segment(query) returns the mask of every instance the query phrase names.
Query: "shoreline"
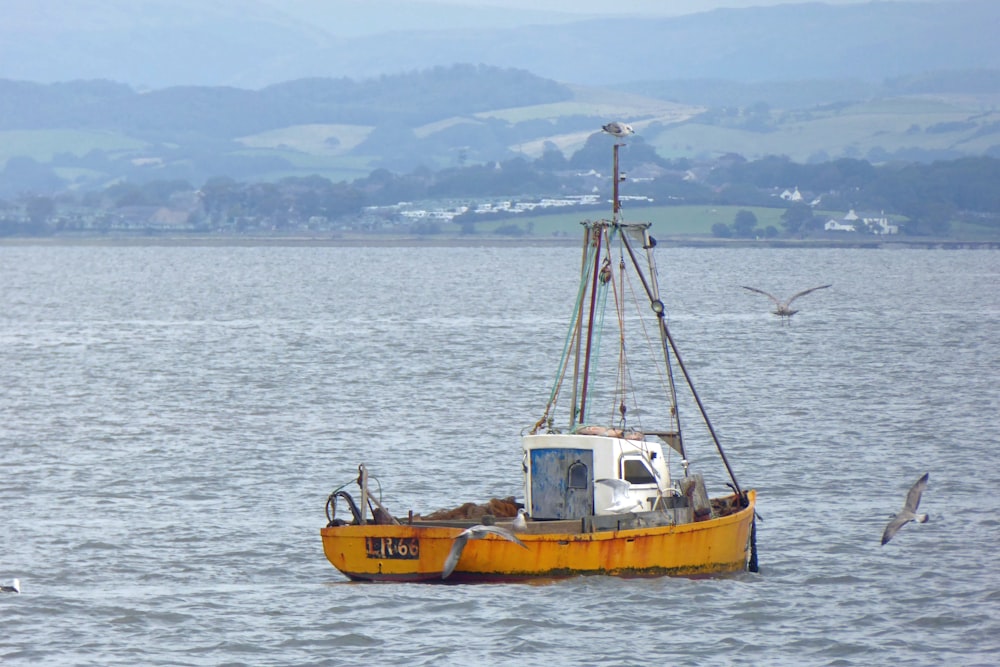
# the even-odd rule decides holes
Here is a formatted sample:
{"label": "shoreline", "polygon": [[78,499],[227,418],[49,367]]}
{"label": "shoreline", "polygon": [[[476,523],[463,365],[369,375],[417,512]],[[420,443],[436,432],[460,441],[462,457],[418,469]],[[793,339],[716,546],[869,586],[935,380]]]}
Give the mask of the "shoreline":
{"label": "shoreline", "polygon": [[[576,247],[581,242],[570,236],[552,237],[448,236],[378,235],[307,236],[255,235],[241,236],[193,235],[144,235],[140,236],[118,235],[55,236],[37,237],[0,237],[0,246],[24,246],[175,247],[487,247]],[[1000,249],[1000,240],[912,239],[900,240],[770,239],[765,240],[678,236],[674,237],[656,237],[659,244],[671,247],[700,248],[789,248],[872,249],[898,248],[915,249]]]}

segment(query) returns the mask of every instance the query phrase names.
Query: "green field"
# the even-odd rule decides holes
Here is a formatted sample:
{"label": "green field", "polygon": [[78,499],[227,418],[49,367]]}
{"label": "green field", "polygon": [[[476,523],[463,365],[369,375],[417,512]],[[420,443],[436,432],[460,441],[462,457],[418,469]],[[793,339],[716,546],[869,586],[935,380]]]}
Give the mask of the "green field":
{"label": "green field", "polygon": [[239,142],[251,148],[285,149],[307,154],[328,157],[341,156],[346,155],[369,135],[373,128],[368,126],[337,124],[310,124],[285,127],[240,138]]}
{"label": "green field", "polygon": [[[1000,100],[988,95],[916,96],[885,98],[790,111],[770,108],[754,117],[752,111],[714,109],[699,117],[702,108],[636,95],[574,86],[574,99],[565,102],[494,110],[469,116],[443,118],[412,129],[427,147],[403,163],[411,165],[420,160],[432,171],[455,165],[457,152],[446,137],[436,144],[434,135],[452,130],[457,123],[480,123],[487,117],[511,122],[582,116],[630,121],[639,137],[654,147],[661,157],[712,160],[723,154],[736,153],[750,160],[781,154],[798,163],[827,161],[843,157],[867,159],[875,163],[890,159],[929,159],[937,154],[908,157],[908,151],[937,151],[944,155],[981,155],[1000,150]],[[319,175],[339,183],[367,177],[377,165],[390,163],[393,156],[352,154],[373,130],[370,126],[316,123],[277,128],[237,139],[241,145],[228,156],[274,156],[287,160],[287,166],[262,166],[242,179],[271,181],[290,176]],[[113,131],[52,129],[0,131],[0,169],[14,156],[26,156],[44,164],[61,154],[84,156],[95,149],[124,164],[101,173],[57,159],[61,177],[68,178],[77,187],[99,186],[133,170],[139,159],[167,164],[200,153],[196,138],[176,152],[168,144],[156,145]],[[635,209],[635,215],[649,219],[668,234],[706,234],[715,223],[731,224],[737,209],[722,207],[658,207]],[[568,132],[566,123],[561,132],[541,136],[512,145],[483,149],[501,160],[516,154],[530,160],[541,155],[547,145],[554,145],[570,158],[600,127]],[[540,236],[575,230],[576,216],[558,214],[519,218],[517,224]],[[777,224],[781,209],[753,209],[762,227]],[[217,140],[205,150],[229,150],[231,145]]]}
{"label": "green field", "polygon": [[0,167],[12,157],[25,156],[40,162],[50,162],[55,154],[66,153],[81,156],[95,149],[110,153],[139,151],[146,146],[145,142],[108,131],[51,129],[52,130],[20,130],[0,131]]}
{"label": "green field", "polygon": [[[710,236],[712,226],[717,223],[731,224],[739,210],[750,210],[756,215],[759,227],[763,228],[772,225],[781,230],[780,219],[786,208],[774,208],[726,206],[664,206],[660,207],[647,207],[623,210],[625,222],[651,222],[654,235],[671,236]],[[476,224],[478,233],[492,234],[499,228],[514,225],[533,236],[575,235],[579,232],[581,220],[597,220],[610,217],[610,210],[595,209],[589,213],[579,212],[518,217],[501,221]],[[456,234],[461,228],[457,225],[446,225],[442,231]]]}
{"label": "green field", "polygon": [[835,159],[841,157],[866,158],[871,151],[893,152],[912,148],[980,154],[1000,144],[1000,112],[940,101],[908,98],[860,104],[836,111],[771,112],[766,131],[744,129],[739,119],[710,124],[695,122],[674,125],[647,139],[663,157],[708,157],[732,151],[750,160],[772,155],[784,155],[801,164],[815,158]]}
{"label": "green field", "polygon": [[616,93],[611,97],[606,90],[572,87],[574,94],[574,99],[562,102],[494,110],[475,114],[479,118],[495,118],[514,123],[530,120],[558,118],[564,116],[591,116],[601,118],[660,119],[666,122],[684,120],[700,112],[702,108],[638,95],[623,93]]}

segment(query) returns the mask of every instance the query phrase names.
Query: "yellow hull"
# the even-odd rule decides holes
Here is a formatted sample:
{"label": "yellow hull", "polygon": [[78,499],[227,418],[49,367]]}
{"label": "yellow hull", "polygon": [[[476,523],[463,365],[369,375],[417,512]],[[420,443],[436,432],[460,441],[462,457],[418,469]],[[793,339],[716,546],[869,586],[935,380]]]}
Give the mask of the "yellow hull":
{"label": "yellow hull", "polygon": [[[535,532],[546,528],[545,522],[533,523],[529,532],[519,534],[527,549],[498,537],[469,541],[454,572],[448,577],[447,582],[506,580],[597,574],[623,576],[697,575],[744,571],[750,557],[750,539],[756,493],[749,491],[749,506],[731,515],[698,522],[670,526],[589,532]],[[329,561],[350,579],[384,581],[440,581],[443,564],[461,528],[414,525],[346,525],[321,528],[324,551]]]}

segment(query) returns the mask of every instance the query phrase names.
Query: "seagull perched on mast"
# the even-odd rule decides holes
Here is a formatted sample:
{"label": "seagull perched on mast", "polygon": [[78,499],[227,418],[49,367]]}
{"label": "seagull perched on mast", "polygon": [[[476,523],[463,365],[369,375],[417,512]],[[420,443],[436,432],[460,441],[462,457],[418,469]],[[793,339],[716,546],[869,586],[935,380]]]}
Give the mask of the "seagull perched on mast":
{"label": "seagull perched on mast", "polygon": [[614,121],[602,126],[603,131],[618,138],[623,138],[632,134],[634,134],[634,130],[631,125],[622,122]]}
{"label": "seagull perched on mast", "polygon": [[524,548],[528,548],[521,540],[508,529],[491,525],[475,525],[462,531],[455,539],[443,566],[441,578],[446,579],[455,569],[469,539],[478,540],[494,535],[515,543]]}
{"label": "seagull perched on mast", "polygon": [[880,543],[884,545],[891,540],[898,530],[911,521],[922,523],[928,522],[928,515],[916,513],[922,494],[928,483],[929,473],[925,473],[914,484],[909,491],[903,509],[895,515],[885,529]]}
{"label": "seagull perched on mast", "polygon": [[774,302],[776,307],[772,313],[782,318],[786,318],[790,321],[791,316],[800,311],[791,309],[791,303],[799,297],[810,293],[814,291],[831,287],[833,284],[827,284],[800,291],[785,301],[782,301],[773,295],[760,289],[747,286],[742,286],[744,289],[767,296]]}

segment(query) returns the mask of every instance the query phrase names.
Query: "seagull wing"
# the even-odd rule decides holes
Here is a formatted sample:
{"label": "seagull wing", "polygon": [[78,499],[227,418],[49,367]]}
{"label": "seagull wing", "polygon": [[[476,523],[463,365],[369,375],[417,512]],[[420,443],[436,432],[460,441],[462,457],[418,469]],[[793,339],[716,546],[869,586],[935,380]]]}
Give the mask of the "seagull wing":
{"label": "seagull wing", "polygon": [[814,291],[831,287],[833,284],[827,284],[807,289],[797,293],[790,298],[788,300],[785,305],[787,306],[791,304],[794,300],[801,296],[803,296]]}
{"label": "seagull wing", "polygon": [[446,579],[455,569],[459,561],[471,534],[469,530],[463,530],[454,540],[452,546],[444,563],[441,576],[442,579]]}
{"label": "seagull wing", "polygon": [[595,480],[595,483],[601,483],[611,488],[613,501],[616,503],[623,498],[627,498],[631,488],[631,484],[627,481],[613,478],[601,478]]}
{"label": "seagull wing", "polygon": [[915,512],[919,505],[922,494],[928,483],[929,473],[925,473],[922,477],[917,480],[908,492],[904,507],[904,509],[910,512]]}
{"label": "seagull wing", "polygon": [[643,510],[643,506],[641,502],[636,499],[622,498],[614,503],[614,504],[606,508],[606,511],[616,514],[634,512]]}
{"label": "seagull wing", "polygon": [[481,535],[475,535],[476,539],[480,539],[487,534],[495,535],[504,539],[515,543],[524,548],[528,547],[515,535],[508,529],[498,526],[483,526],[475,526],[475,531],[482,533]]}
{"label": "seagull wing", "polygon": [[515,543],[524,548],[528,548],[514,533],[504,527],[485,525],[476,525],[462,531],[455,539],[443,565],[441,578],[445,579],[452,574],[458,563],[467,544],[470,539],[483,539],[489,535],[493,535]]}
{"label": "seagull wing", "polygon": [[746,286],[742,286],[744,289],[767,296],[769,298],[779,307],[782,305],[781,301],[773,295],[760,289],[752,287]]}
{"label": "seagull wing", "polygon": [[642,502],[631,496],[631,485],[628,481],[611,478],[595,479],[595,483],[600,483],[610,487],[612,490],[612,504],[605,509],[610,512],[615,513],[634,511],[642,509]]}
{"label": "seagull wing", "polygon": [[904,511],[893,517],[893,518],[886,527],[881,540],[881,544],[884,545],[889,542],[899,529],[912,520],[912,513]]}
{"label": "seagull wing", "polygon": [[920,518],[915,515],[915,511],[919,504],[923,492],[927,485],[929,477],[929,473],[925,473],[913,485],[908,492],[904,507],[899,513],[895,515],[887,526],[882,537],[882,545],[886,544],[896,533],[898,530],[911,521]]}

